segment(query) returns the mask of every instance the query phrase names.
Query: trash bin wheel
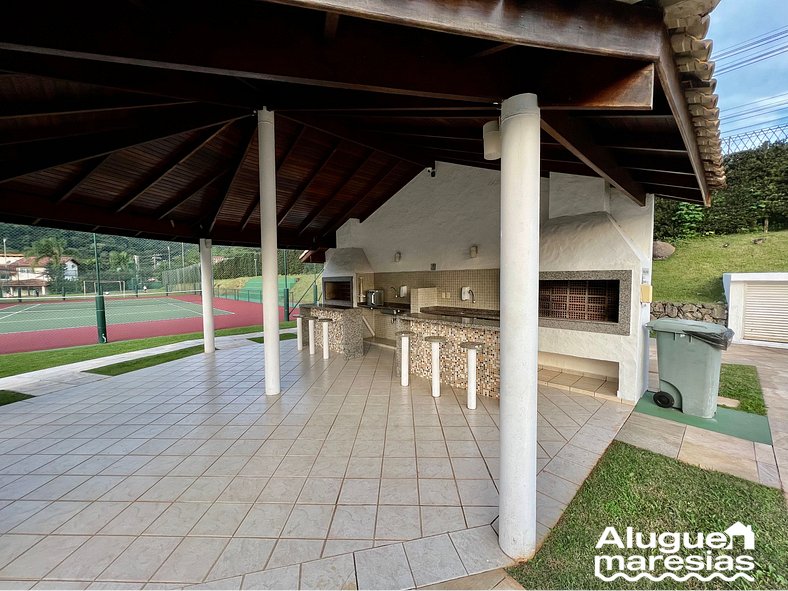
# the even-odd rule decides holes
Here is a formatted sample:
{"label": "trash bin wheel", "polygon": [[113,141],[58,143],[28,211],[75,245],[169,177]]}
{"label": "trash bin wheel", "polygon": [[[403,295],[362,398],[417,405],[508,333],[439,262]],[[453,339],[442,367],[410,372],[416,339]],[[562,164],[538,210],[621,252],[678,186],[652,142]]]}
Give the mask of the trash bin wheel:
{"label": "trash bin wheel", "polygon": [[660,391],[654,394],[653,399],[656,405],[665,408],[672,408],[675,402],[674,397],[670,394],[664,391]]}

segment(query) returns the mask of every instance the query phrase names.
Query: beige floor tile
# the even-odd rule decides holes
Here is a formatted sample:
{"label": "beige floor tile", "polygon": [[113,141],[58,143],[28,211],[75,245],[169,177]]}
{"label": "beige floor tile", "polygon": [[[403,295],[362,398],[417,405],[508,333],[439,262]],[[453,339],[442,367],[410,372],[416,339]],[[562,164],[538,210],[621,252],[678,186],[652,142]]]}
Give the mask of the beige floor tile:
{"label": "beige floor tile", "polygon": [[98,579],[103,580],[123,582],[144,582],[150,578],[178,545],[182,539],[177,537],[151,537],[138,538],[99,575]]}
{"label": "beige floor tile", "polygon": [[205,578],[212,566],[224,549],[229,540],[225,538],[212,538],[190,537],[184,539],[175,549],[151,578],[155,582],[171,582],[180,584],[187,583],[199,583]]}

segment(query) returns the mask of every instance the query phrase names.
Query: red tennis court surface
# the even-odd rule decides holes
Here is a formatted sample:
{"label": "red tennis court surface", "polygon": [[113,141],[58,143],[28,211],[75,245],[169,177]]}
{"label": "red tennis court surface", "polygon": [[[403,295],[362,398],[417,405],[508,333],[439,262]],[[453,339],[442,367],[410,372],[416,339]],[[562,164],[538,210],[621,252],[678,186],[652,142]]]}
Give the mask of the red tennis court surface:
{"label": "red tennis court surface", "polygon": [[[82,345],[97,344],[97,330],[95,326],[83,327],[0,334],[0,354],[61,348]],[[202,317],[180,318],[180,319],[142,321],[119,324],[109,324],[107,328],[108,340],[114,342],[150,337],[182,334],[202,331]],[[231,313],[215,316],[215,325],[216,329],[259,325],[262,321],[262,304],[252,303],[220,298],[215,298],[213,307]],[[182,301],[197,304],[201,303],[201,297],[184,295],[176,298]],[[284,319],[284,309],[280,306],[280,321]]]}

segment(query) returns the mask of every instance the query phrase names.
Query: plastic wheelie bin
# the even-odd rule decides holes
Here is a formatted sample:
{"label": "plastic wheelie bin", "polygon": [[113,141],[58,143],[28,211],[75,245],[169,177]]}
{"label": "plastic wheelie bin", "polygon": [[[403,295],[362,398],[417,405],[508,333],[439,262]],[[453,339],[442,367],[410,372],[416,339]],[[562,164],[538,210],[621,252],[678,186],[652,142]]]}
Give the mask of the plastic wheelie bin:
{"label": "plastic wheelie bin", "polygon": [[733,331],[718,324],[671,318],[662,318],[650,322],[646,325],[655,331],[657,343],[660,391],[654,394],[654,402],[659,406],[666,408],[677,408],[687,414],[704,418],[712,418],[716,413],[721,361],[721,351],[727,349],[733,337]]}

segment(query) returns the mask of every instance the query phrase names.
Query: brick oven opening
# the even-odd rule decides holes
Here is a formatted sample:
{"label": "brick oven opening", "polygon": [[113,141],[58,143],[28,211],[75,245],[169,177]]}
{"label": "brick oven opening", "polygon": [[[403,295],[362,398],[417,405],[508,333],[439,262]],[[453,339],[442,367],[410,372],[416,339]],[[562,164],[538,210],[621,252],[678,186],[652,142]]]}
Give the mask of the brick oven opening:
{"label": "brick oven opening", "polygon": [[544,318],[579,321],[619,323],[619,303],[620,281],[613,279],[603,280],[539,280],[539,317]]}

